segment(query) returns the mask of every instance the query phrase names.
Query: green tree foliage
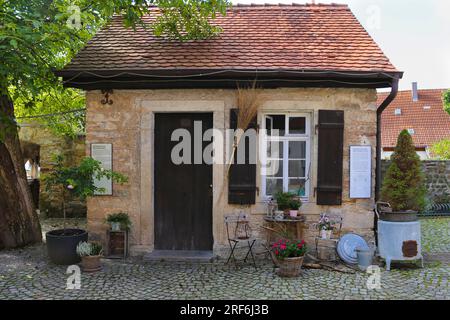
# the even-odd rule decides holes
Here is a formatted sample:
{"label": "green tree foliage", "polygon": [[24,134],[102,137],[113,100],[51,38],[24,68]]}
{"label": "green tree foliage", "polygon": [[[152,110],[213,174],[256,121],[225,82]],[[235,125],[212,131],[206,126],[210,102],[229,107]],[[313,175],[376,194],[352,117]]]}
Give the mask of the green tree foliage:
{"label": "green tree foliage", "polygon": [[442,160],[450,160],[450,138],[446,138],[448,139],[443,139],[433,144],[430,150],[433,156],[438,158]]}
{"label": "green tree foliage", "polygon": [[[53,70],[62,68],[114,14],[122,14],[125,26],[134,28],[141,26],[152,29],[156,35],[165,36],[183,41],[211,37],[221,30],[208,23],[209,19],[219,13],[224,15],[229,4],[228,0],[117,0],[113,1],[97,0],[0,0],[0,94],[10,96],[13,101],[27,107],[33,107],[41,101],[47,99],[50,94],[61,95],[61,83],[54,77]],[[142,17],[149,12],[152,5],[159,6],[162,13],[150,26],[143,21]],[[71,109],[67,103],[65,109]]]}
{"label": "green tree foliage", "polygon": [[426,191],[424,187],[424,177],[422,172],[420,159],[416,152],[412,139],[407,130],[403,130],[400,134],[393,154],[391,157],[391,164],[388,169],[382,185],[381,196],[382,200],[390,203],[394,211],[414,210],[421,211],[425,204],[425,197]]}
{"label": "green tree foliage", "polygon": [[48,92],[42,93],[37,96],[31,106],[29,101],[23,101],[20,96],[14,101],[15,109],[15,115],[18,123],[38,123],[48,128],[56,135],[70,137],[74,137],[85,132],[85,96],[81,90],[65,88],[60,87],[50,88]]}
{"label": "green tree foliage", "polygon": [[43,176],[43,178],[50,192],[53,185],[60,185],[64,190],[69,189],[72,195],[81,199],[85,199],[90,196],[92,196],[97,192],[105,192],[104,188],[95,187],[95,179],[107,178],[117,183],[122,184],[128,181],[127,177],[111,170],[105,170],[101,168],[101,163],[90,157],[85,157],[81,162],[79,166],[69,167],[63,166],[64,158],[60,155],[55,157],[55,163],[54,170],[50,173]]}
{"label": "green tree foliage", "polygon": [[450,113],[450,90],[447,90],[447,91],[443,93],[443,99],[444,109],[449,115]]}

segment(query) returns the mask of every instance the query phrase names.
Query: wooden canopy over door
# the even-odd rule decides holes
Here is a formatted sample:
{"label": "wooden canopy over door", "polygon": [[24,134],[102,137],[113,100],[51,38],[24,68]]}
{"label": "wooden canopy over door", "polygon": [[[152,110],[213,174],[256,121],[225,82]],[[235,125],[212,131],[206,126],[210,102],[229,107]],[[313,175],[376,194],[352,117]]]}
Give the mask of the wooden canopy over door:
{"label": "wooden canopy over door", "polygon": [[[205,130],[212,128],[213,116],[209,113],[157,113],[155,117],[155,148],[154,155],[155,159],[154,176],[154,196],[155,250],[212,250],[213,245],[212,226],[212,165],[204,163],[194,165],[194,122],[201,123],[202,137]],[[177,129],[185,129],[190,133],[191,155],[190,164],[174,164],[171,158],[172,149],[181,142],[171,140],[172,132]],[[202,151],[211,142],[203,142]]]}

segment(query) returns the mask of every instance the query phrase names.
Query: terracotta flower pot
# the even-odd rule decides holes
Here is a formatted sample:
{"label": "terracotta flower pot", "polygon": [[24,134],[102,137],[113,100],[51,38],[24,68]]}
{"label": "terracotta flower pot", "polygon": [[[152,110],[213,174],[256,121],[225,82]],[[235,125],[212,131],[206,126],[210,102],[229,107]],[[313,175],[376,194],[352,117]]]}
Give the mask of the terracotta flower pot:
{"label": "terracotta flower pot", "polygon": [[282,277],[296,277],[300,275],[302,266],[303,264],[304,256],[300,256],[302,257],[297,257],[281,259],[277,259],[278,265],[278,267],[277,274]]}
{"label": "terracotta flower pot", "polygon": [[83,256],[81,259],[81,267],[84,272],[95,272],[101,270],[102,266],[101,265],[101,259],[100,261],[101,256],[97,255],[99,256]]}

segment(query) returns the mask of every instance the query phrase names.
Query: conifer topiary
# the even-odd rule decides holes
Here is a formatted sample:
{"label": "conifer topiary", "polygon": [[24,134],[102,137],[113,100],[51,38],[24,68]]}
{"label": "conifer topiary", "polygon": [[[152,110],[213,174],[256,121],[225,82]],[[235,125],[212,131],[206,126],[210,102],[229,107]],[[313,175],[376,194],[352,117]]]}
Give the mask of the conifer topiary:
{"label": "conifer topiary", "polygon": [[393,211],[404,211],[411,210],[418,211],[422,210],[425,205],[425,198],[426,190],[424,186],[424,177],[421,168],[421,161],[415,150],[411,135],[409,134],[407,130],[403,130],[398,137],[397,144],[391,157],[391,163],[384,178],[381,193],[381,199],[386,202],[390,203]]}

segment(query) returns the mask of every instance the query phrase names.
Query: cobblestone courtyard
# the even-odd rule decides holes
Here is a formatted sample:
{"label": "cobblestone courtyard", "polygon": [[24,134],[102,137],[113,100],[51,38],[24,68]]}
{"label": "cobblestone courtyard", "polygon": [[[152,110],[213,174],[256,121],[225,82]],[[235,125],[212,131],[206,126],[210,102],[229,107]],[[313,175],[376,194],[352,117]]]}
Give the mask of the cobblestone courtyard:
{"label": "cobblestone courtyard", "polygon": [[[347,274],[322,270],[305,270],[300,278],[292,279],[283,279],[275,276],[271,265],[267,263],[261,264],[257,271],[249,266],[237,270],[224,266],[222,262],[207,264],[142,263],[138,261],[122,261],[104,260],[104,269],[96,274],[81,274],[81,290],[66,290],[67,278],[66,267],[52,265],[47,262],[44,247],[40,245],[18,250],[0,252],[0,299],[443,299],[450,300],[450,285],[448,281],[450,273],[450,266],[448,258],[450,250],[450,218],[422,219],[423,239],[423,248],[428,257],[424,269],[405,267],[387,272],[382,269],[381,278],[381,289],[368,290],[366,284],[369,275],[364,273]],[[52,227],[52,222],[46,221],[44,229]],[[76,223],[82,226],[83,222]]]}

